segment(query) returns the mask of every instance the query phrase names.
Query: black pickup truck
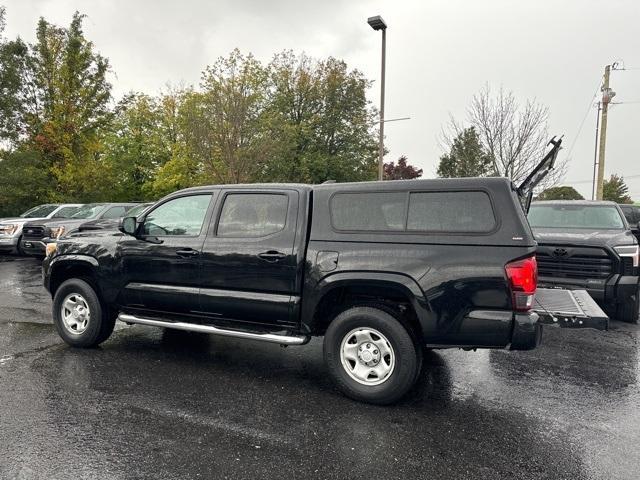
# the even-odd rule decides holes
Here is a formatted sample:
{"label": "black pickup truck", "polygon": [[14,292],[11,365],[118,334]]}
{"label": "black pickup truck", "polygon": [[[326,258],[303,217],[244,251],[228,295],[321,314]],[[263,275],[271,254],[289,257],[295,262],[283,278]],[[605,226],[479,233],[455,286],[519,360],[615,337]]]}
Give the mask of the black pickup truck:
{"label": "black pickup truck", "polygon": [[539,285],[546,287],[556,287],[568,289],[584,289],[613,317],[631,323],[638,323],[640,306],[639,245],[620,207],[613,202],[595,201],[558,200],[534,202],[531,206],[528,218],[538,245],[537,256],[539,272]]}
{"label": "black pickup truck", "polygon": [[[53,297],[53,317],[59,335],[70,345],[89,348],[108,339],[116,321],[215,334],[289,345],[306,344],[312,336],[324,336],[324,359],[338,387],[351,398],[381,404],[395,402],[414,385],[421,366],[423,348],[487,348],[532,349],[540,343],[541,326],[532,308],[536,286],[536,244],[521,204],[529,204],[532,192],[517,188],[506,178],[473,178],[310,185],[284,184],[202,186],[170,194],[140,216],[123,218],[119,231],[80,232],[59,240],[43,263],[44,284]],[[547,157],[552,164],[560,145],[557,141]],[[540,173],[527,180],[532,185]]]}

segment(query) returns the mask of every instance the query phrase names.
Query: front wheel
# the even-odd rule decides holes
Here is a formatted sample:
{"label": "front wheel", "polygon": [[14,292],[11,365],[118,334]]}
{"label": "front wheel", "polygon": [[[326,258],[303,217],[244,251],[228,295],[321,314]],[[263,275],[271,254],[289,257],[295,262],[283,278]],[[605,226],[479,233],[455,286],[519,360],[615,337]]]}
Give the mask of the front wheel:
{"label": "front wheel", "polygon": [[109,315],[107,311],[103,308],[96,292],[92,286],[84,280],[75,278],[67,280],[57,289],[53,301],[53,317],[55,326],[60,337],[68,344],[75,347],[94,347],[107,339],[112,332],[115,324],[115,318]]}
{"label": "front wheel", "polygon": [[21,235],[18,239],[16,247],[16,255],[21,257],[24,256],[25,256],[25,254],[22,247],[22,241],[23,237]]}
{"label": "front wheel", "polygon": [[324,337],[324,358],[333,379],[342,392],[353,399],[375,404],[390,404],[400,399],[415,383],[421,363],[421,350],[403,324],[387,311],[372,307],[353,307],[339,314],[330,324]]}

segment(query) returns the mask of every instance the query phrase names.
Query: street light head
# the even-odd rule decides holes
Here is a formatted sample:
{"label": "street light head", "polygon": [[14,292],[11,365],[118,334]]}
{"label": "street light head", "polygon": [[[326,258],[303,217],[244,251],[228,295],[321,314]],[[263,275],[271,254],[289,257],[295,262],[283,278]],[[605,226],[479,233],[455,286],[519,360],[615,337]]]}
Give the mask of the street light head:
{"label": "street light head", "polygon": [[387,24],[384,21],[381,16],[374,16],[368,18],[367,23],[375,30],[383,30],[387,28]]}

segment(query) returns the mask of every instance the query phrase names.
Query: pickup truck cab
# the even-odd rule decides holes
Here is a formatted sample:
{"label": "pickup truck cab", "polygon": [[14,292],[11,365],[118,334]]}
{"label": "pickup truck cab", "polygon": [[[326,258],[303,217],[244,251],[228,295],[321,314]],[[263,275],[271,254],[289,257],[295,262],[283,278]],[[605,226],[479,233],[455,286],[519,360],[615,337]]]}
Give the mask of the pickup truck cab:
{"label": "pickup truck cab", "polygon": [[[90,347],[105,341],[113,331],[115,321],[222,335],[289,345],[304,345],[314,336],[323,336],[324,357],[329,373],[342,392],[355,399],[384,405],[398,400],[414,385],[420,371],[423,348],[489,348],[527,350],[539,345],[542,328],[532,308],[536,289],[536,244],[523,209],[531,200],[531,190],[516,187],[506,178],[467,178],[310,185],[289,184],[215,185],[185,189],[165,197],[140,216],[123,218],[119,231],[79,232],[58,241],[43,263],[44,284],[53,297],[53,317],[58,333],[71,346]],[[560,145],[558,139],[542,164],[552,166]],[[542,167],[532,173],[525,186],[544,176]]]}

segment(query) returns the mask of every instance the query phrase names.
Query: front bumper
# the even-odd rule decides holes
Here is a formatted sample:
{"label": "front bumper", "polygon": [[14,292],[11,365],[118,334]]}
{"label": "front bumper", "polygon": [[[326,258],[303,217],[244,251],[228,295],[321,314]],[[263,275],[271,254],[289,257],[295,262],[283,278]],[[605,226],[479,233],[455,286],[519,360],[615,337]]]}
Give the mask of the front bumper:
{"label": "front bumper", "polygon": [[539,320],[538,314],[534,312],[514,313],[514,322],[510,350],[531,350],[535,348],[541,343],[542,333],[542,326]]}
{"label": "front bumper", "polygon": [[17,250],[19,239],[19,235],[10,236],[6,236],[2,235],[4,236],[0,236],[0,252],[7,253],[13,253],[17,252]]}
{"label": "front bumper", "polygon": [[38,239],[40,240],[26,238],[22,240],[21,245],[23,252],[30,255],[34,255],[38,256],[45,255],[46,249],[46,243],[45,239]]}
{"label": "front bumper", "polygon": [[540,276],[538,280],[538,286],[542,288],[561,288],[569,290],[586,290],[592,298],[602,305],[613,305],[623,302],[638,291],[639,281],[639,277],[626,275],[614,274],[605,280],[589,279],[561,278]]}

